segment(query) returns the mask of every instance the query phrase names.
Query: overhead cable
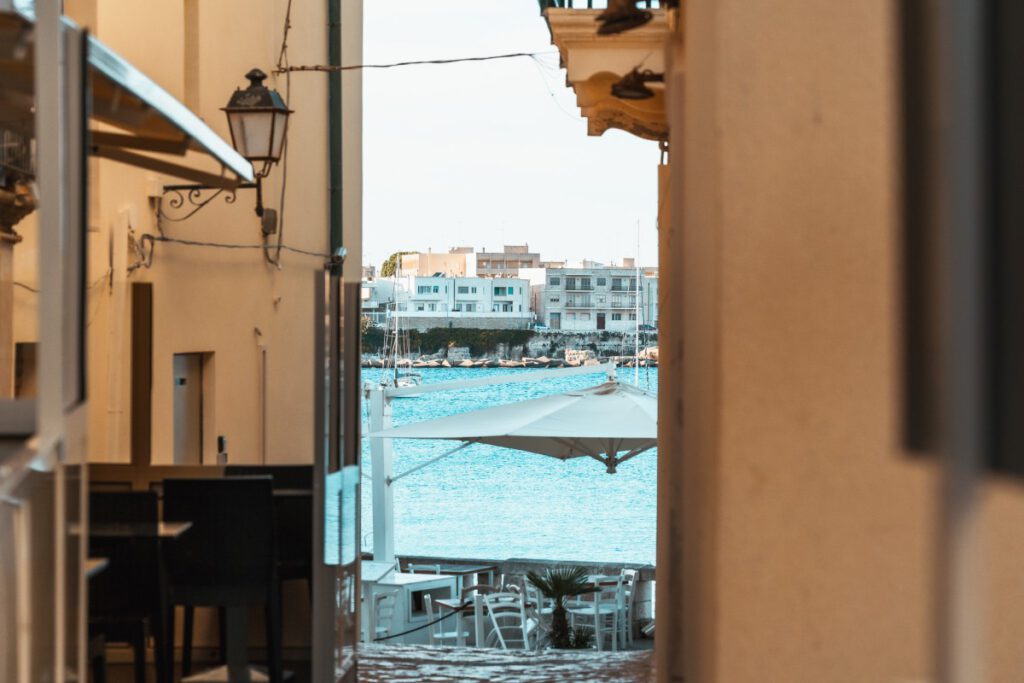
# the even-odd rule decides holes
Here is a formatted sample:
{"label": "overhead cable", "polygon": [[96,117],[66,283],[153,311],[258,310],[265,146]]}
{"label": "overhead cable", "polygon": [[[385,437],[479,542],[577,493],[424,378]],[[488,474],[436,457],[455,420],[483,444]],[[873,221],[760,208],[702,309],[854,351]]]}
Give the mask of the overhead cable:
{"label": "overhead cable", "polygon": [[322,72],[328,72],[373,69],[386,69],[400,67],[423,65],[441,65],[458,63],[477,62],[527,57],[535,60],[540,57],[550,55],[558,55],[554,50],[544,52],[522,52],[483,56],[442,59],[418,60],[379,64],[341,65],[343,66],[318,65],[279,66],[274,72],[279,73],[285,73],[305,71]]}

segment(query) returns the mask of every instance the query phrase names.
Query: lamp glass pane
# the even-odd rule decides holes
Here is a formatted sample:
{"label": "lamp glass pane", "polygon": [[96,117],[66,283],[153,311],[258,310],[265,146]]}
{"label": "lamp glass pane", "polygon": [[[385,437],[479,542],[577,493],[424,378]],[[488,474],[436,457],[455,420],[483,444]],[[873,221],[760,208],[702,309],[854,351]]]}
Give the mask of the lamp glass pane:
{"label": "lamp glass pane", "polygon": [[284,112],[280,112],[273,115],[275,117],[273,134],[272,149],[272,157],[276,160],[280,159],[283,149],[283,145],[287,128],[287,122],[288,114]]}
{"label": "lamp glass pane", "polygon": [[271,128],[273,113],[269,112],[233,112],[228,115],[237,150],[242,156],[248,159],[258,159],[270,156]]}

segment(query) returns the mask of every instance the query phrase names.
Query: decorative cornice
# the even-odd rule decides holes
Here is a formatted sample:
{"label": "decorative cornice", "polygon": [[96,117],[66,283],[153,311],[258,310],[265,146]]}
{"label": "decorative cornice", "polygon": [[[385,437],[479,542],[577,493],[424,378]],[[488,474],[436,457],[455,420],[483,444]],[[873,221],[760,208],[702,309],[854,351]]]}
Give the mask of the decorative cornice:
{"label": "decorative cornice", "polygon": [[0,235],[7,241],[19,242],[21,238],[13,229],[20,221],[35,210],[37,204],[29,186],[19,182],[8,188],[0,188]]}
{"label": "decorative cornice", "polygon": [[624,100],[611,95],[611,86],[636,66],[642,66],[659,74],[665,71],[664,53],[671,33],[667,13],[663,10],[654,10],[654,18],[645,25],[621,34],[606,36],[598,36],[596,17],[602,10],[549,8],[545,13],[552,36],[552,43],[558,47],[562,66],[566,69],[568,85],[574,89],[581,112],[588,120],[588,135],[599,136],[611,127],[651,140],[668,140],[668,128],[663,89],[655,89],[655,97],[645,100]]}

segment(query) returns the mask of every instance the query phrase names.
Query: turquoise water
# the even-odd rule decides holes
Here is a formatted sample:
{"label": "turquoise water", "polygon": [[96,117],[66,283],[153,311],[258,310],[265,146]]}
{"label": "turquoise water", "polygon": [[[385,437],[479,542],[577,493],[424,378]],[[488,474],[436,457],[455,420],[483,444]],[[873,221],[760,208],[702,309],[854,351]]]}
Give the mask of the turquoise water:
{"label": "turquoise water", "polygon": [[[541,455],[476,444],[394,483],[395,551],[400,555],[454,556],[496,559],[518,558],[655,563],[656,513],[656,450],[649,451],[619,466],[616,474],[607,474],[603,465],[587,457],[564,462]],[[393,422],[395,426],[595,385],[605,380],[598,374],[441,392],[393,402]],[[394,440],[394,474],[401,473],[451,449],[457,443],[444,441]],[[544,370],[438,368],[421,370],[424,383]],[[364,549],[372,545],[372,510],[370,482],[364,478],[362,501]],[[657,370],[640,369],[640,387],[657,392]],[[364,473],[372,476],[368,440],[364,439]],[[362,379],[377,382],[380,370],[366,368]],[[619,380],[633,382],[634,370],[624,368],[619,370]],[[364,405],[364,431],[368,420]]]}

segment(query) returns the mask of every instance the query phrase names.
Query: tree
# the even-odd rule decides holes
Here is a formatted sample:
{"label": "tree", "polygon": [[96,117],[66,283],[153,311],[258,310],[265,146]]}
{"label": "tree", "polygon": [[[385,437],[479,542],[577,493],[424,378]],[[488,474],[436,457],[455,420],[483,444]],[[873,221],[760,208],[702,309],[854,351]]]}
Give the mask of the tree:
{"label": "tree", "polygon": [[551,643],[553,647],[560,649],[580,648],[585,647],[580,633],[570,632],[564,600],[568,597],[573,597],[598,591],[597,587],[588,581],[587,572],[583,567],[548,569],[544,576],[532,571],[527,572],[527,579],[546,597],[555,601],[551,624]]}
{"label": "tree", "polygon": [[380,277],[393,277],[399,269],[401,256],[409,254],[414,254],[418,252],[406,251],[399,251],[391,254],[382,264],[380,272]]}

